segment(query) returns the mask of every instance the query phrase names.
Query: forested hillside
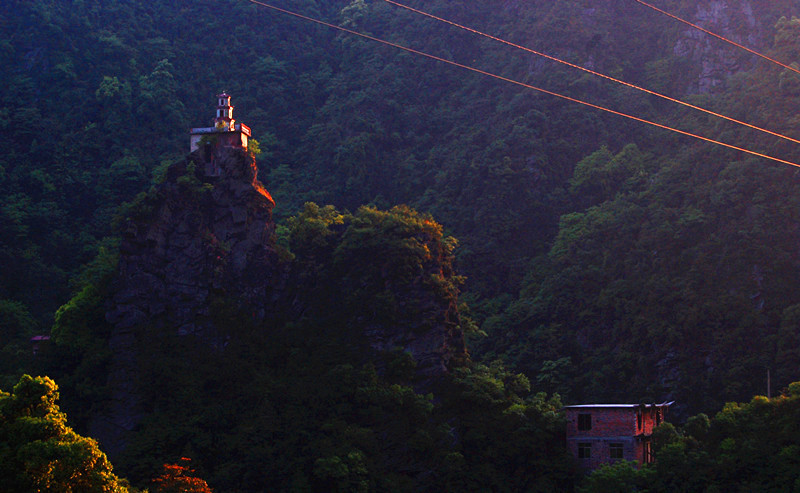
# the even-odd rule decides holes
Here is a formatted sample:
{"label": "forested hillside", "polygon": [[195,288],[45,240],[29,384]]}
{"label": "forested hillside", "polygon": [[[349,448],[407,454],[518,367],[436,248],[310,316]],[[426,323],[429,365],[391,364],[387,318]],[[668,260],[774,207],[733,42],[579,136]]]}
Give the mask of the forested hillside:
{"label": "forested hillside", "polygon": [[[236,119],[251,127],[262,152],[257,158],[260,179],[275,201],[275,251],[310,283],[296,288],[320,303],[298,320],[280,320],[280,336],[257,335],[217,361],[223,371],[194,371],[208,354],[165,336],[163,352],[145,365],[147,375],[160,383],[145,430],[121,460],[123,473],[138,482],[154,476],[171,452],[193,454],[199,471],[222,489],[380,489],[413,477],[403,488],[489,489],[517,478],[508,491],[568,484],[571,471],[561,455],[536,456],[526,465],[507,460],[482,476],[463,472],[498,457],[517,457],[521,443],[501,443],[512,429],[558,443],[557,403],[676,401],[677,418],[718,411],[725,403],[767,393],[767,374],[774,395],[800,378],[800,177],[796,168],[658,129],[274,12],[244,0],[182,2],[10,0],[0,16],[0,267],[0,389],[11,389],[24,373],[50,375],[62,388],[63,407],[82,434],[111,391],[105,387],[112,356],[105,314],[124,224],[188,154],[188,128],[209,124],[216,92],[232,93]],[[629,0],[447,2],[443,0],[416,0],[409,5],[499,37],[793,138],[800,137],[800,76]],[[664,101],[378,0],[276,0],[274,5],[516,80],[793,162],[800,161],[798,144]],[[448,302],[458,306],[471,360],[454,366],[443,402],[418,394],[404,359],[367,363],[339,329],[362,330],[360,309],[377,315],[406,294],[371,262],[392,251],[402,259],[414,258],[400,232],[429,228],[447,256]],[[660,1],[658,6],[790,65],[800,61],[800,4],[792,0]],[[274,442],[250,443],[250,425],[232,418],[263,396],[270,408],[252,418],[275,430]],[[33,358],[29,337],[50,332],[62,305],[50,353]],[[293,472],[271,484],[245,474],[267,462],[274,477]],[[174,421],[185,403],[199,416],[192,424]],[[503,417],[490,426],[477,420],[481,408]],[[414,314],[392,311],[390,318],[415,327]],[[184,385],[186,401],[158,400]],[[390,238],[362,248],[363,232]],[[521,477],[519,471],[539,467],[558,472]],[[232,385],[233,404],[225,411],[224,385]],[[158,380],[158,368],[174,374],[174,383]],[[399,453],[383,443],[414,443]],[[186,397],[216,387],[203,401]],[[227,454],[224,464],[212,461],[218,449]],[[366,402],[366,412],[341,403]],[[431,480],[425,470],[450,471]],[[259,372],[259,381],[237,378]],[[302,446],[291,433],[309,438]]]}

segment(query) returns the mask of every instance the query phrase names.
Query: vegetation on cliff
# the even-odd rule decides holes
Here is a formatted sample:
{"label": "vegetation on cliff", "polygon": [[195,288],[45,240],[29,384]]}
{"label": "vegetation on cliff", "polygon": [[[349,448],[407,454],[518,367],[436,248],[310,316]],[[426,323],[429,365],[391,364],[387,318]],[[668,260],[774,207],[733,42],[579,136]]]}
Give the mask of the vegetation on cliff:
{"label": "vegetation on cliff", "polygon": [[[0,97],[4,119],[0,163],[3,203],[0,219],[0,315],[4,321],[4,375],[25,371],[25,339],[48,330],[53,312],[70,296],[70,280],[97,253],[117,205],[132,198],[184,152],[186,128],[208,117],[209,88],[223,86],[236,96],[237,116],[250,125],[264,146],[261,177],[277,200],[276,217],[285,220],[310,200],[353,210],[367,203],[386,209],[401,202],[435,215],[461,243],[457,256],[474,317],[489,336],[473,347],[474,358],[503,357],[535,378],[544,366],[570,357],[570,371],[554,379],[571,380],[570,375],[599,375],[597,389],[573,397],[611,399],[618,392],[616,366],[628,380],[644,369],[679,377],[660,383],[651,378],[629,387],[628,400],[668,392],[695,411],[709,411],[729,399],[744,399],[759,388],[763,367],[771,367],[782,386],[793,380],[791,355],[781,350],[784,363],[757,351],[752,361],[731,373],[712,336],[708,346],[687,352],[685,343],[727,329],[772,338],[794,337],[787,283],[796,267],[793,255],[768,256],[762,247],[765,230],[781,245],[790,245],[795,231],[789,205],[797,198],[783,170],[762,162],[742,161],[740,156],[440,66],[266,12],[252,4],[225,1],[226,16],[209,15],[209,4],[197,1],[179,12],[159,3],[123,2],[106,8],[82,1],[69,6],[43,1],[13,1],[3,23],[4,41],[0,61],[9,68],[7,88]],[[798,107],[797,76],[704,40],[664,17],[617,0],[586,7],[581,1],[516,3],[497,0],[462,10],[440,0],[427,0],[418,6],[481,29],[780,132],[791,132]],[[341,1],[304,3],[307,13],[409,44],[538,85],[789,158],[794,149],[767,136],[714,121],[607,84],[379,2]],[[548,316],[516,321],[549,265],[554,241],[588,242],[580,232],[591,220],[625,224],[615,230],[613,249],[591,240],[584,258],[628,259],[625,286],[613,288],[616,307],[591,320],[598,307],[556,321]],[[662,6],[791,63],[797,56],[798,27],[790,1],[754,3],[743,0],[721,10],[671,1]],[[659,352],[636,346],[635,357],[623,355],[619,361],[593,357],[581,332],[592,330],[600,340],[617,340],[628,330],[662,339]],[[597,269],[594,286],[563,285],[567,296],[595,296],[622,274],[617,264],[586,265],[563,257],[553,268]],[[657,298],[664,290],[685,306],[703,307],[701,321],[672,315],[667,328],[663,312],[673,305]],[[649,274],[631,270],[646,247],[662,253],[667,262]],[[722,266],[739,286],[733,296],[722,292],[726,279],[709,276],[692,265]],[[635,144],[634,169],[594,153],[624,152]],[[636,209],[671,209],[682,222],[661,212],[636,228],[630,223],[644,217]],[[733,298],[759,295],[765,309],[750,313]],[[682,385],[699,370],[713,375],[697,392]],[[547,333],[563,333],[560,355],[549,354]],[[209,51],[206,40],[231,30],[230,42]],[[641,307],[622,314],[616,328],[606,319],[624,306]],[[744,285],[747,277],[761,278],[765,289]],[[783,323],[786,337],[774,334]]]}
{"label": "vegetation on cliff", "polygon": [[[48,375],[58,380],[72,424],[83,434],[115,390],[106,378],[114,355],[108,343],[115,326],[105,319],[120,242],[110,224],[144,220],[165,203],[159,192],[137,193],[177,177],[188,201],[200,206],[220,192],[184,163],[187,127],[204,123],[213,91],[225,88],[235,96],[237,117],[252,127],[261,144],[260,177],[277,203],[275,233],[268,241],[277,256],[278,290],[268,296],[279,309],[254,317],[230,289],[183,304],[237,337],[218,353],[196,335],[180,337],[155,325],[142,332],[142,355],[138,383],[149,390],[140,431],[117,466],[141,484],[183,455],[193,457],[199,474],[223,490],[560,490],[574,478],[559,443],[558,400],[642,402],[674,398],[679,419],[765,392],[768,371],[776,390],[798,379],[800,333],[798,192],[796,171],[624,121],[261,10],[247,1],[199,1],[178,8],[164,2],[11,0],[0,18],[0,58],[5,76],[0,105],[0,388],[12,388],[24,373]],[[710,40],[627,0],[489,1],[467,6],[444,0],[418,0],[416,7],[781,133],[795,135],[800,104],[800,77]],[[372,0],[293,1],[276,4],[556,91],[797,162],[796,145],[687,111]],[[665,444],[658,467],[638,471],[624,465],[593,476],[588,490],[624,480],[625,488],[726,489],[739,482],[755,489],[793,483],[791,454],[799,442],[790,425],[795,391],[784,397],[724,409],[701,438],[702,418],[692,419]],[[717,2],[664,0],[658,5],[789,63],[800,62],[800,13],[790,0]],[[220,264],[185,267],[214,276],[240,254],[210,233],[198,241]],[[784,424],[775,449],[744,433],[762,419]],[[34,358],[29,339],[50,333],[52,344]],[[735,475],[738,465],[754,472],[752,480]],[[445,382],[430,383],[445,367],[451,371]],[[767,458],[762,463],[737,454],[749,451]],[[472,362],[460,340],[466,331]],[[713,470],[706,482],[694,472]]]}
{"label": "vegetation on cliff", "polygon": [[[488,367],[469,363],[462,332],[473,325],[457,311],[460,277],[453,268],[455,242],[432,217],[401,205],[386,211],[364,206],[352,214],[307,202],[302,211],[287,220],[263,262],[280,265],[254,284],[225,285],[213,280],[226,277],[225,261],[212,272],[193,277],[193,269],[169,270],[190,260],[198,266],[211,228],[217,241],[230,241],[228,252],[239,251],[244,237],[222,220],[235,208],[234,217],[251,217],[262,205],[247,199],[260,185],[247,175],[213,177],[214,191],[195,194],[209,178],[196,170],[205,168],[200,151],[195,172],[180,162],[170,167],[163,182],[127,210],[119,259],[99,257],[84,277],[87,285],[58,311],[52,350],[42,362],[53,372],[61,374],[92,412],[81,415],[116,454],[117,465],[137,484],[146,484],[162,464],[190,456],[203,478],[224,491],[440,491],[450,489],[562,489],[571,482],[571,463],[558,438],[561,434],[560,401],[532,391],[526,376],[507,371],[499,361]],[[158,297],[176,287],[196,301],[205,281],[213,285],[206,314],[192,309],[184,319],[153,308],[178,302]],[[247,158],[246,153],[215,152],[214,158],[225,170]],[[239,190],[238,199],[222,196],[208,203],[207,193],[220,194],[223,189]],[[236,289],[266,294],[237,304]],[[108,421],[114,429],[129,427],[132,419],[136,430],[124,435],[106,433]],[[205,319],[213,324],[200,331],[184,329]],[[525,451],[532,440],[543,443],[536,454]],[[186,189],[184,167],[197,183]],[[274,228],[266,216],[260,216],[267,233]],[[181,240],[163,240],[174,230]],[[244,271],[258,267],[246,260]]]}

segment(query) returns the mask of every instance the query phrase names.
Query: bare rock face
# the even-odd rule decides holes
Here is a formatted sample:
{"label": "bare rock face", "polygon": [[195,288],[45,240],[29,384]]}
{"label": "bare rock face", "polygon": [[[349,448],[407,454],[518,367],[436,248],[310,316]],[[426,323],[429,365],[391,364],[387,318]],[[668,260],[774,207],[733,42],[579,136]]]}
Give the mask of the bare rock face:
{"label": "bare rock face", "polygon": [[[143,323],[175,329],[180,335],[192,334],[209,341],[224,342],[224,334],[218,334],[209,317],[209,304],[213,296],[228,296],[238,300],[251,311],[255,319],[263,319],[271,275],[275,267],[274,249],[270,246],[274,227],[271,214],[275,202],[257,180],[255,163],[251,156],[241,149],[220,148],[208,150],[205,156],[195,153],[187,160],[172,166],[154,204],[144,206],[153,210],[148,218],[130,221],[123,234],[117,290],[106,318],[120,331]],[[213,166],[213,175],[207,172]]]}
{"label": "bare rock face", "polygon": [[[675,55],[691,59],[694,65],[700,68],[690,92],[710,93],[721,87],[727,77],[747,68],[754,58],[750,55],[694,28],[687,27],[682,33],[673,50]],[[754,49],[763,49],[765,45],[765,34],[758,22],[750,0],[712,0],[707,2],[698,2],[695,15],[690,20],[703,28]]]}
{"label": "bare rock face", "polygon": [[[275,202],[257,179],[254,158],[242,149],[219,147],[208,144],[168,169],[165,181],[132,207],[122,233],[118,271],[105,316],[111,327],[110,399],[104,411],[95,415],[89,430],[112,458],[124,452],[130,434],[148,414],[148,379],[170,378],[161,366],[166,358],[180,358],[163,343],[223,354],[232,342],[249,343],[254,331],[267,334],[289,322],[311,316],[334,331],[346,326],[351,337],[341,341],[380,352],[404,351],[416,362],[417,375],[427,383],[446,373],[451,365],[467,358],[457,305],[457,277],[452,267],[452,248],[444,244],[439,230],[407,209],[385,212],[368,209],[359,216],[359,227],[351,227],[342,243],[324,259],[313,259],[307,264],[281,255],[274,243],[275,225],[271,217]],[[420,221],[428,226],[408,230],[378,226],[397,223]],[[413,270],[395,259],[420,257]],[[302,265],[312,265],[328,274],[322,276],[310,275]],[[368,350],[364,360],[378,359]]]}
{"label": "bare rock face", "polygon": [[[395,234],[402,243],[411,242],[422,247],[426,253],[410,275],[403,280],[403,272],[391,263],[390,259],[375,258],[374,262],[381,270],[369,282],[373,285],[372,292],[379,293],[383,287],[386,298],[392,296],[394,300],[392,312],[394,316],[382,321],[368,320],[355,320],[354,324],[365,328],[364,332],[372,348],[377,351],[390,351],[401,347],[416,363],[416,374],[424,382],[445,374],[451,366],[463,363],[468,357],[464,339],[463,324],[458,308],[458,285],[452,252],[447,249],[442,241],[438,241],[423,228],[413,234]],[[358,283],[353,283],[352,290],[358,290]],[[356,281],[363,283],[366,279],[362,277]]]}
{"label": "bare rock face", "polygon": [[272,238],[275,226],[272,220],[274,201],[258,180],[254,158],[242,149],[208,146],[169,168],[164,182],[135,206],[124,230],[120,250],[119,271],[105,318],[113,327],[110,340],[112,359],[109,384],[114,393],[106,415],[97,417],[91,425],[93,435],[99,437],[109,454],[113,455],[124,448],[125,434],[134,428],[142,416],[136,375],[142,348],[147,346],[148,334],[161,333],[183,336],[193,336],[211,346],[222,348],[230,336],[218,327],[211,312],[215,299],[235,304],[256,323],[264,321],[274,289],[281,284]]}
{"label": "bare rock face", "polygon": [[[378,351],[391,351],[397,348],[401,348],[410,355],[417,365],[416,373],[425,383],[447,373],[450,366],[464,361],[468,358],[459,313],[454,304],[431,298],[429,302],[415,304],[413,311],[420,310],[424,322],[414,327],[393,325],[377,326],[368,326],[365,332],[372,348]],[[399,308],[406,308],[404,302]]]}

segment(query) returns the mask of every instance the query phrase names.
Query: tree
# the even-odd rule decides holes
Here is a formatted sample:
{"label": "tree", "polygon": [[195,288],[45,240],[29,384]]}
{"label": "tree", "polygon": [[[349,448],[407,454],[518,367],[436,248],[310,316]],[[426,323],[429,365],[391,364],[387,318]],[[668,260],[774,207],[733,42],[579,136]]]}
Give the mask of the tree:
{"label": "tree", "polygon": [[193,476],[195,472],[190,466],[191,458],[181,457],[179,464],[164,464],[162,474],[153,480],[155,487],[155,492],[160,493],[211,493],[212,491],[204,479]]}
{"label": "tree", "polygon": [[591,493],[595,492],[612,493],[617,492],[622,493],[641,492],[648,491],[649,484],[652,480],[653,474],[652,470],[645,468],[639,469],[634,462],[623,460],[611,465],[607,464],[592,472],[589,476],[585,478],[582,484],[577,490],[581,493]]}
{"label": "tree", "polygon": [[0,482],[5,493],[53,492],[118,493],[130,491],[126,482],[113,474],[111,465],[95,440],[77,435],[67,424],[66,415],[60,411],[57,402],[59,397],[57,384],[49,377],[34,377],[23,375],[11,394],[0,391]]}

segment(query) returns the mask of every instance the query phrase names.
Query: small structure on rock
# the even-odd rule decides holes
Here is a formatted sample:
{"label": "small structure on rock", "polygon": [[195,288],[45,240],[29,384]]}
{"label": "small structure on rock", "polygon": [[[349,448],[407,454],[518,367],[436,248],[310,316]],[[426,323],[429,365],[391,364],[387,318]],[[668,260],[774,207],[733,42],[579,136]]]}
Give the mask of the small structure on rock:
{"label": "small structure on rock", "polygon": [[610,464],[620,460],[636,461],[640,464],[653,462],[652,447],[652,437],[653,429],[664,421],[669,407],[673,401],[660,404],[596,404],[565,406],[567,423],[566,434],[568,448],[584,470],[593,470],[604,464]]}
{"label": "small structure on rock", "polygon": [[234,107],[230,104],[231,96],[224,92],[217,95],[217,106],[215,116],[212,120],[212,126],[208,127],[190,128],[190,153],[198,149],[202,138],[207,137],[215,139],[217,146],[230,147],[239,147],[247,150],[248,146],[248,139],[251,135],[251,129],[242,123],[237,123],[232,115]]}

